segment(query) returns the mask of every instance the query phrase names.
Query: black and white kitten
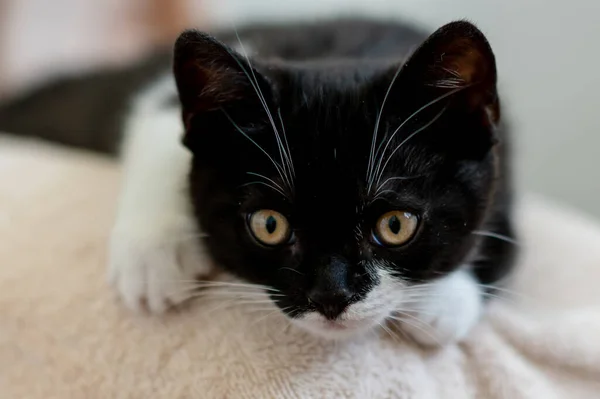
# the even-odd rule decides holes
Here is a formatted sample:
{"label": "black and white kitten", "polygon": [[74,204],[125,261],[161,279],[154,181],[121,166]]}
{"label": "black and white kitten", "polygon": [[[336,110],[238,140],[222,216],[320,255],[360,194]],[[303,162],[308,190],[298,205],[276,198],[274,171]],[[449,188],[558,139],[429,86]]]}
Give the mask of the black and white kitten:
{"label": "black and white kitten", "polygon": [[[126,114],[123,132],[124,185],[110,249],[110,276],[128,306],[138,308],[144,302],[157,313],[194,295],[189,282],[215,265],[248,282],[271,288],[265,293],[298,326],[322,336],[336,338],[370,330],[400,314],[411,318],[404,330],[423,344],[447,343],[462,339],[481,316],[486,288],[508,274],[512,261],[509,188],[498,98],[494,55],[484,35],[469,22],[453,22],[427,37],[401,24],[362,20],[347,20],[308,24],[248,27],[239,32],[243,45],[234,32],[222,32],[215,37],[195,31],[185,31],[175,43],[173,73],[149,73]],[[118,98],[110,99],[107,80],[104,84],[105,97],[64,94],[85,106],[105,124],[108,117],[99,112],[131,98],[121,92],[127,80],[122,73]],[[0,110],[0,128],[18,131],[18,111],[31,123],[36,105],[35,93]],[[113,148],[112,130],[103,132],[104,139],[59,140],[104,150]],[[43,135],[55,113],[43,117],[28,131]],[[81,117],[75,107],[64,111],[72,120]],[[78,125],[71,129],[79,136],[84,129]]]}

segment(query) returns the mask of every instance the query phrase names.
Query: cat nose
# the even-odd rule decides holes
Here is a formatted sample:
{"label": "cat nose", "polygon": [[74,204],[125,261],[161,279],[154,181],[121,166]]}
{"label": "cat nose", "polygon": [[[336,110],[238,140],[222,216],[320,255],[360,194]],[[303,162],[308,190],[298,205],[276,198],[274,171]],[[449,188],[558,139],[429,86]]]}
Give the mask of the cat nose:
{"label": "cat nose", "polygon": [[309,301],[316,309],[320,313],[328,319],[333,320],[337,318],[348,306],[352,297],[351,293],[347,288],[341,287],[335,289],[323,290],[318,288],[311,290],[308,296]]}
{"label": "cat nose", "polygon": [[330,257],[323,260],[324,265],[319,268],[315,276],[314,284],[307,294],[309,300],[318,312],[325,316],[328,319],[332,320],[338,317],[348,306],[353,296],[349,285],[348,276],[348,266],[346,261],[339,257]]}

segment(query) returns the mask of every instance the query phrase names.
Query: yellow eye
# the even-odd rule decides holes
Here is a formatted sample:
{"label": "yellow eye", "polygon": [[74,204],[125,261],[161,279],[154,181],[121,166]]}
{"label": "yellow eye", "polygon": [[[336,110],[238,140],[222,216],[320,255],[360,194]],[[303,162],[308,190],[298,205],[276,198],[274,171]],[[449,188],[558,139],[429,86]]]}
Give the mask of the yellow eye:
{"label": "yellow eye", "polygon": [[273,246],[284,244],[290,239],[291,229],[288,220],[281,214],[272,210],[261,210],[254,213],[250,216],[249,223],[250,228],[255,238],[264,245]]}
{"label": "yellow eye", "polygon": [[418,223],[418,218],[414,215],[408,212],[402,211],[392,211],[385,214],[379,218],[376,224],[374,232],[374,238],[377,243],[383,246],[399,246],[409,241],[414,235],[417,229]]}

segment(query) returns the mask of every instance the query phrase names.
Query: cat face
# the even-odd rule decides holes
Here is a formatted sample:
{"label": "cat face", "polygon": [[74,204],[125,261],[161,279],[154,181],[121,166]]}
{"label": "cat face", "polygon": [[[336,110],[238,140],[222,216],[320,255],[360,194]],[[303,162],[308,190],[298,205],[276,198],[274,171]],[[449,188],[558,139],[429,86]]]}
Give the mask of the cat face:
{"label": "cat face", "polygon": [[462,21],[438,29],[405,63],[296,63],[251,61],[207,35],[192,31],[184,33],[176,45],[174,68],[186,131],[184,142],[194,154],[190,180],[192,202],[208,248],[217,263],[240,278],[278,290],[272,297],[275,304],[299,325],[321,335],[337,337],[376,326],[404,304],[406,287],[440,278],[460,267],[474,250],[473,230],[478,228],[486,214],[494,186],[494,126],[499,117],[494,58],[485,38],[475,27]]}

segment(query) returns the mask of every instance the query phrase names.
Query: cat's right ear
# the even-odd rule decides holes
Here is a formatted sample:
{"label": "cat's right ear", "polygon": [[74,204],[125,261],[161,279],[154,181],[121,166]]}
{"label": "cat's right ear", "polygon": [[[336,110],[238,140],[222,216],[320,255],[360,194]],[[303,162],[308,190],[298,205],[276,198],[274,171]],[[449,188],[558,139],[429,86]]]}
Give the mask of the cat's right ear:
{"label": "cat's right ear", "polygon": [[265,101],[269,101],[270,91],[267,82],[258,71],[254,70],[245,57],[209,35],[195,30],[188,30],[181,34],[175,43],[173,70],[182,109],[182,115],[186,133],[184,143],[193,150],[196,133],[192,132],[195,119],[207,119],[208,115],[222,114],[237,115],[236,121],[243,117],[240,113],[257,115],[253,111],[254,107],[260,107],[259,99],[256,93],[255,84],[265,96]]}

